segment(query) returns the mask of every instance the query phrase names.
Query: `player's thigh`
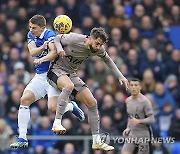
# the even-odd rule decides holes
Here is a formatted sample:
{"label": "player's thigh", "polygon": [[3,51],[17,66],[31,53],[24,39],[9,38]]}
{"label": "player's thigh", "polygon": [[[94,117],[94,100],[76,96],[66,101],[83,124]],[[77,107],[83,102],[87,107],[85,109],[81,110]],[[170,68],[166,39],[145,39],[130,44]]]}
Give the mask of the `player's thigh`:
{"label": "player's thigh", "polygon": [[67,75],[62,75],[58,77],[57,84],[58,89],[62,90],[64,88],[71,90],[75,89],[74,88],[74,84],[73,83]]}
{"label": "player's thigh", "polygon": [[35,75],[34,77],[29,83],[24,90],[23,96],[21,98],[21,102],[26,102],[26,103],[30,102],[30,104],[31,104],[36,101],[42,98],[47,94],[48,84],[47,80],[46,79],[46,75],[44,74],[42,75]]}
{"label": "player's thigh", "polygon": [[61,90],[64,88],[66,88],[70,89],[70,90],[74,88],[74,86],[72,82],[68,76],[69,74],[64,71],[60,69],[56,69],[52,70],[49,70],[49,71],[47,75],[47,79],[50,85]]}
{"label": "player's thigh", "polygon": [[121,154],[133,154],[134,150],[135,152],[136,146],[136,145],[132,143],[124,143],[123,147],[122,148]]}
{"label": "player's thigh", "polygon": [[83,90],[76,95],[76,99],[81,102],[85,104],[86,106],[91,107],[95,105],[97,103],[96,100],[89,89],[86,87],[84,87]]}
{"label": "player's thigh", "polygon": [[52,111],[53,112],[57,111],[56,110],[58,99],[58,98],[60,94],[60,90],[56,88],[51,86],[52,85],[49,85],[48,94],[48,109]]}
{"label": "player's thigh", "polygon": [[25,90],[23,93],[23,95],[22,95],[20,104],[22,105],[29,106],[34,102],[35,102],[35,96],[33,92],[29,90]]}
{"label": "player's thigh", "polygon": [[138,146],[138,154],[149,154],[150,152],[150,143],[148,142],[146,143],[140,143]]}

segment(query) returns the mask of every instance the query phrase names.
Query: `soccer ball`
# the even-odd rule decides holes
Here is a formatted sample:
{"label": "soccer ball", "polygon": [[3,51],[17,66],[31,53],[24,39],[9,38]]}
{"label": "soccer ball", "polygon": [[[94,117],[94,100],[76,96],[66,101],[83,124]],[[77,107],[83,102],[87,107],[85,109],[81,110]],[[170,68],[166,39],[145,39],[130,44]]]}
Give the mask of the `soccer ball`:
{"label": "soccer ball", "polygon": [[54,19],[53,26],[55,30],[61,34],[63,34],[67,33],[71,30],[72,26],[72,20],[66,15],[60,15],[58,16]]}

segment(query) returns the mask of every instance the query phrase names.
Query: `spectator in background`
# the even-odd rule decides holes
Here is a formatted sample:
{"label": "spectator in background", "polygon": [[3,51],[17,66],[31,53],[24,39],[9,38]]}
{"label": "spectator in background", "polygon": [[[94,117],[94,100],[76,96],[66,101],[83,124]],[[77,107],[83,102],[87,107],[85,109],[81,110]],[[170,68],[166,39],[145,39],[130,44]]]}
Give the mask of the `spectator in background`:
{"label": "spectator in background", "polygon": [[114,28],[122,28],[122,27],[124,24],[124,15],[125,17],[124,7],[120,5],[116,5],[118,6],[115,6],[114,13],[114,15],[108,19],[108,23],[109,27]]}
{"label": "spectator in background", "polygon": [[112,122],[113,122],[111,117],[107,115],[106,116],[102,116],[101,119],[101,125],[103,132],[110,132],[110,135],[114,135],[118,134],[118,132],[116,128],[115,127]]}
{"label": "spectator in background", "polygon": [[175,100],[175,102],[176,102],[178,107],[180,107],[180,94],[179,96],[180,92],[180,87],[178,83],[177,77],[174,75],[170,75],[166,78],[166,82],[165,83],[167,87],[167,89],[172,95]]}
{"label": "spectator in background", "polygon": [[132,18],[133,24],[134,26],[139,28],[140,26],[140,22],[142,17],[145,13],[145,10],[143,5],[139,4],[137,4],[134,9],[134,16]]}
{"label": "spectator in background", "polygon": [[169,41],[165,43],[165,49],[163,53],[162,51],[162,61],[165,63],[171,59],[171,55],[173,51],[173,47],[172,42]]}
{"label": "spectator in background", "polygon": [[133,49],[130,49],[128,52],[126,63],[127,66],[129,71],[133,77],[140,78],[141,78],[140,73],[140,62],[138,58],[138,55],[137,50]]}
{"label": "spectator in background", "polygon": [[5,87],[4,86],[0,84],[0,118],[3,118],[6,114],[5,115],[6,111],[5,112],[6,107],[5,106],[8,98],[5,91]]}
{"label": "spectator in background", "polygon": [[6,122],[4,119],[0,119],[0,151],[4,151],[7,147],[8,149],[8,142],[7,144],[8,140],[8,138],[11,137],[9,136],[13,134],[13,130],[11,128]]}
{"label": "spectator in background", "polygon": [[[48,153],[52,153],[53,146],[55,145],[56,141],[54,140],[32,140],[31,144],[34,149],[35,154],[36,153],[40,153],[38,152],[43,153],[41,152],[45,153],[47,152]],[[45,116],[43,116],[41,122],[40,127],[37,127],[39,128],[33,130],[32,133],[32,135],[36,135],[49,136],[54,136],[54,135],[51,131],[51,125],[49,117]]]}
{"label": "spectator in background", "polygon": [[75,148],[73,144],[71,143],[66,143],[64,147],[63,153],[61,154],[80,154],[80,153],[75,151]]}
{"label": "spectator in background", "polygon": [[110,116],[112,119],[113,115],[113,112],[115,104],[114,103],[114,97],[113,99],[112,95],[108,94],[105,94],[103,100],[100,110],[101,117],[102,116]]}
{"label": "spectator in background", "polygon": [[113,121],[113,125],[117,130],[119,135],[122,135],[122,132],[126,129],[127,123],[127,115],[123,114],[124,110],[123,110],[118,107],[116,107],[115,109],[114,107]]}
{"label": "spectator in background", "polygon": [[148,68],[150,68],[152,70],[154,77],[156,81],[164,81],[164,72],[162,64],[159,60],[158,62],[157,56],[157,52],[155,48],[151,48],[147,50],[147,55],[146,53],[147,59],[147,61],[142,62],[142,64],[140,66],[140,72],[142,73]]}
{"label": "spectator in background", "polygon": [[109,46],[114,46],[118,49],[120,49],[121,45],[122,34],[120,29],[118,28],[112,28],[112,29],[110,33],[110,39],[108,43]]}
{"label": "spectator in background", "polygon": [[148,93],[152,93],[154,91],[155,85],[155,81],[154,76],[151,70],[152,69],[146,69],[143,74],[142,85],[142,93],[144,94]]}
{"label": "spectator in background", "polygon": [[110,74],[111,75],[107,75],[106,78],[104,85],[103,84],[102,88],[105,93],[110,93],[108,94],[114,95],[119,89],[120,88],[119,85],[118,85],[116,80],[114,76]]}
{"label": "spectator in background", "polygon": [[133,27],[129,29],[128,38],[128,39],[130,43],[134,49],[138,49],[140,44],[140,40],[141,42],[138,29],[134,27]]}
{"label": "spectator in background", "polygon": [[30,73],[25,70],[25,67],[23,63],[21,62],[16,62],[14,66],[14,73],[17,77],[18,79],[18,83],[22,83],[26,85],[28,84],[31,78],[30,75]]}
{"label": "spectator in background", "polygon": [[180,128],[179,130],[180,126],[180,109],[177,109],[176,112],[175,117],[171,123],[169,130],[169,134],[171,137],[175,137],[175,138],[176,141],[180,141]]}
{"label": "spectator in background", "polygon": [[17,111],[16,107],[12,106],[9,111],[8,110],[7,117],[5,119],[7,123],[11,128],[13,130],[13,134],[17,134],[18,132],[17,117]]}
{"label": "spectator in background", "polygon": [[171,55],[171,59],[166,63],[166,71],[165,69],[166,73],[166,76],[172,74],[176,75],[176,76],[180,81],[180,50],[176,49],[174,49]]}
{"label": "spectator in background", "polygon": [[166,91],[164,86],[163,83],[159,82],[157,84],[156,82],[155,88],[155,92],[153,94],[154,100],[161,112],[162,110],[163,112],[163,107],[166,105],[164,104],[168,102],[172,108],[173,112],[174,112],[176,108],[176,104],[173,97],[172,96],[168,91]]}
{"label": "spectator in background", "polygon": [[101,59],[97,58],[96,60],[95,58],[94,72],[93,70],[92,74],[90,74],[95,80],[96,81],[98,82],[101,87],[104,83],[105,81],[105,79],[108,73],[105,67],[105,65]]}
{"label": "spectator in background", "polygon": [[107,51],[110,57],[114,62],[117,66],[118,67],[123,64],[123,59],[122,58],[118,56],[118,51],[116,47],[114,46],[109,46],[107,49]]}
{"label": "spectator in background", "polygon": [[142,17],[141,20],[141,24],[139,30],[140,28],[140,35],[142,38],[146,38],[151,39],[154,37],[154,33],[153,24],[151,18],[148,16],[146,15]]}

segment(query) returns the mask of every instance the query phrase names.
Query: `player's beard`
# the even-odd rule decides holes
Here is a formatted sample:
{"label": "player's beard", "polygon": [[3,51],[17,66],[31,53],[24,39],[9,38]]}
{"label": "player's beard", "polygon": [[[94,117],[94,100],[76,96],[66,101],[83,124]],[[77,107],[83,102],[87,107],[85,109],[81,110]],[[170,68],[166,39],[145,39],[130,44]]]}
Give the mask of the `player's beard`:
{"label": "player's beard", "polygon": [[90,43],[89,47],[92,53],[94,53],[98,51],[94,49]]}

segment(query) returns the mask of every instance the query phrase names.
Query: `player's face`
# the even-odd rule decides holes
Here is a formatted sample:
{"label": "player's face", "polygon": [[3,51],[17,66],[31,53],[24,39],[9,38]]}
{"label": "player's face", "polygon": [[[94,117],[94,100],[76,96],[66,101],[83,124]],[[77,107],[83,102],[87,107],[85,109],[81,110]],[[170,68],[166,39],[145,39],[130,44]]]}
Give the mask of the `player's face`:
{"label": "player's face", "polygon": [[136,96],[140,93],[141,87],[140,83],[137,81],[130,81],[129,88],[131,95]]}
{"label": "player's face", "polygon": [[91,39],[89,46],[89,47],[91,51],[91,52],[95,53],[95,52],[99,51],[103,44],[103,42],[100,38],[96,39],[95,40],[92,36],[91,38],[90,41]]}
{"label": "player's face", "polygon": [[35,37],[39,37],[44,30],[46,28],[44,27],[45,26],[41,27],[35,24],[32,24],[30,21],[29,25],[29,29],[33,36]]}

